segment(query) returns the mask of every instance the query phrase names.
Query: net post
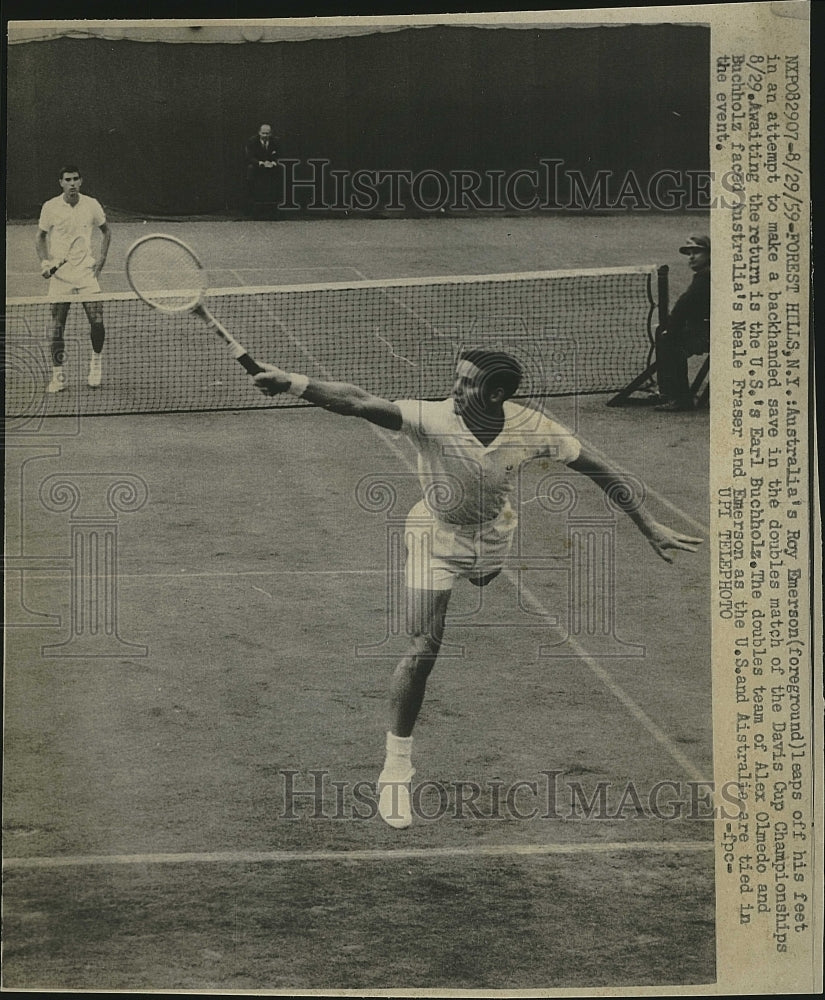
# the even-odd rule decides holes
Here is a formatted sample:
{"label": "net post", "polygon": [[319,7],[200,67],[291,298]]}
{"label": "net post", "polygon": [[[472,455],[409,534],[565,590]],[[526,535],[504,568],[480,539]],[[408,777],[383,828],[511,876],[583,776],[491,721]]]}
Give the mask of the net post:
{"label": "net post", "polygon": [[[648,334],[650,345],[645,369],[622,389],[608,400],[606,406],[615,407],[639,403],[655,403],[656,397],[649,391],[656,372],[656,362],[659,338],[666,325],[669,312],[669,265],[658,265],[655,270],[656,274],[656,298],[653,297],[652,281],[653,275],[649,274],[647,287],[650,310],[648,314]],[[647,392],[645,399],[636,399],[633,394],[640,390]],[[656,326],[651,330],[650,324],[656,316]]]}
{"label": "net post", "polygon": [[659,265],[656,270],[657,290],[657,322],[651,338],[651,351],[648,358],[648,364],[655,367],[658,356],[659,341],[662,332],[666,327],[669,314],[669,265]]}
{"label": "net post", "polygon": [[657,326],[654,332],[654,347],[658,347],[658,341],[661,330],[665,328],[669,313],[669,265],[662,265],[657,268],[657,281],[658,321]]}

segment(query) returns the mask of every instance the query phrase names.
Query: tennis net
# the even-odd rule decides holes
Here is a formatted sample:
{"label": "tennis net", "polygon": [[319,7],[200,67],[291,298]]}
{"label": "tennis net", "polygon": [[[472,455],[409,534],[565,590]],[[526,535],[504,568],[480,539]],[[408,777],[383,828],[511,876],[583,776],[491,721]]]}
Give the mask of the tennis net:
{"label": "tennis net", "polygon": [[[530,397],[606,392],[620,389],[646,366],[652,350],[653,334],[667,300],[667,267],[621,268],[212,290],[206,304],[257,360],[314,376],[355,383],[386,398],[442,398],[449,394],[457,353],[468,346],[484,346],[508,351],[521,359],[526,373],[519,395]],[[263,397],[203,323],[189,314],[158,314],[129,292],[102,296],[107,335],[102,386],[90,389],[85,383],[90,349],[87,318],[79,302],[71,307],[65,330],[67,390],[48,395],[50,310],[47,298],[8,298],[6,318],[6,415],[15,417],[189,411],[307,405],[291,396]]]}

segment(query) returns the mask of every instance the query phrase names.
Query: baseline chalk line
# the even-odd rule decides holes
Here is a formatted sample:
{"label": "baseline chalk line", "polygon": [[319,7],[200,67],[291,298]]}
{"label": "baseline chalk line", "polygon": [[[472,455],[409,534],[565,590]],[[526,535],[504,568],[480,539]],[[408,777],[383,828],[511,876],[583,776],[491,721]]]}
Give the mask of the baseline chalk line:
{"label": "baseline chalk line", "polygon": [[556,855],[598,855],[632,852],[677,854],[682,853],[694,854],[714,851],[714,842],[629,841],[625,842],[593,843],[506,844],[424,848],[294,851],[234,851],[108,855],[66,856],[18,858],[8,857],[3,860],[3,870],[41,870],[58,868],[172,864],[280,864],[295,863],[388,861],[496,857],[536,857]]}

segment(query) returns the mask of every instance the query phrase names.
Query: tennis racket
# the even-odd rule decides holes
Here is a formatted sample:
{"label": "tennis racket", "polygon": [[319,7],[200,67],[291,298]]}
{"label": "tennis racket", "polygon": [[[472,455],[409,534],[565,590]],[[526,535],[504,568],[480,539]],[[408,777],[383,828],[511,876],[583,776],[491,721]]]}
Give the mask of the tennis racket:
{"label": "tennis racket", "polygon": [[77,236],[72,241],[69,246],[63,259],[52,265],[48,271],[41,272],[45,280],[55,275],[57,271],[67,263],[78,268],[85,260],[87,256],[87,247],[85,238],[82,236]]}
{"label": "tennis racket", "polygon": [[126,274],[131,287],[142,300],[154,309],[168,313],[190,312],[199,318],[227,344],[232,355],[251,376],[265,370],[251,357],[247,351],[208,310],[204,303],[207,286],[207,274],[195,252],[183,240],[164,234],[150,234],[137,240],[129,249],[126,260]]}

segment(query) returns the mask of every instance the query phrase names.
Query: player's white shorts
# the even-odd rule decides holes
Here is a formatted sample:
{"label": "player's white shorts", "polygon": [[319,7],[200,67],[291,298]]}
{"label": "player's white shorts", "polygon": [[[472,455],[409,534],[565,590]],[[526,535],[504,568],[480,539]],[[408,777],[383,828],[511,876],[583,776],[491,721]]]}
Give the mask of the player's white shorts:
{"label": "player's white shorts", "polygon": [[459,577],[482,576],[501,570],[511,546],[517,523],[516,516],[508,504],[495,520],[472,526],[464,527],[446,523],[437,519],[422,500],[412,508],[406,519],[405,534],[407,553],[405,576],[407,589],[430,590],[450,590]]}
{"label": "player's white shorts", "polygon": [[49,280],[47,297],[54,301],[83,301],[99,294],[101,290],[98,282],[91,267],[73,267],[68,262],[53,276]]}

